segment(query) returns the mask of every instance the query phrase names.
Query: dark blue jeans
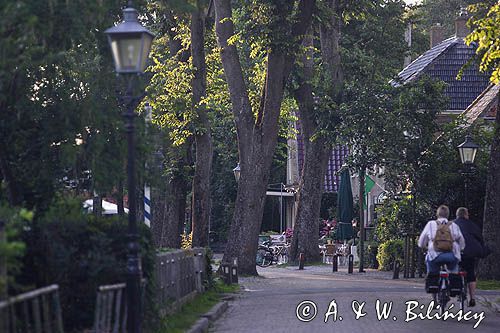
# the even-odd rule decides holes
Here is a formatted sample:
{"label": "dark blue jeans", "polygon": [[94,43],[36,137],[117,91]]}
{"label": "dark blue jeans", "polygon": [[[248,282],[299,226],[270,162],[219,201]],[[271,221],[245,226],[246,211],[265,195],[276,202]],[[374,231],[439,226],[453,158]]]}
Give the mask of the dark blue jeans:
{"label": "dark blue jeans", "polygon": [[438,274],[440,270],[440,266],[446,264],[448,271],[454,273],[458,273],[458,259],[454,256],[453,252],[446,252],[444,253],[440,253],[434,260],[426,262],[427,266],[427,272],[430,274]]}

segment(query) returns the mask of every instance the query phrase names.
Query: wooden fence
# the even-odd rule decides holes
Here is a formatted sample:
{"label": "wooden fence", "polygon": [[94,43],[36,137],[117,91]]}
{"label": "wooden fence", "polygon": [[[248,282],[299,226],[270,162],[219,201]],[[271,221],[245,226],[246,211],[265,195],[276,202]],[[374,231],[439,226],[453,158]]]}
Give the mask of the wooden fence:
{"label": "wooden fence", "polygon": [[204,290],[203,282],[206,278],[206,268],[205,249],[201,248],[196,248],[189,250],[177,250],[170,252],[158,254],[156,258],[156,270],[155,274],[158,291],[158,303],[165,306],[171,304],[174,310],[177,305],[196,293],[202,293]]}
{"label": "wooden fence", "polygon": [[22,333],[30,332],[39,333],[63,333],[61,310],[59,299],[59,289],[57,285],[53,285],[42,288],[18,295],[0,303],[0,332],[15,333]]}
{"label": "wooden fence", "polygon": [[[156,282],[155,291],[160,307],[167,312],[174,311],[187,300],[196,294],[204,291],[204,281],[207,277],[206,266],[205,249],[201,248],[186,250],[177,250],[170,252],[158,254],[156,258],[155,278]],[[47,333],[63,333],[63,327],[59,297],[59,288],[56,284],[47,287],[34,290],[8,299],[0,302],[0,333],[16,333],[20,332]],[[126,308],[125,283],[100,287],[97,294],[93,332],[97,333],[106,332],[126,332]]]}
{"label": "wooden fence", "polygon": [[94,333],[126,333],[127,314],[126,297],[125,291],[126,287],[125,282],[120,284],[100,286],[97,293],[94,318]]}

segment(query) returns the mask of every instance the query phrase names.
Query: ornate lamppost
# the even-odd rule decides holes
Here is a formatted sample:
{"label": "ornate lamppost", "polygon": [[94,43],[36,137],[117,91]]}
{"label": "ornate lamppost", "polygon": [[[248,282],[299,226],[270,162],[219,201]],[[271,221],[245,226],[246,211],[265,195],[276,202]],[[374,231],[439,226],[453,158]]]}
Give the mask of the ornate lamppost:
{"label": "ornate lamppost", "polygon": [[463,171],[464,179],[464,201],[466,208],[468,204],[467,198],[468,184],[468,178],[472,171],[472,166],[474,162],[477,151],[479,147],[476,143],[473,142],[471,137],[467,134],[465,141],[457,147],[460,153],[461,161],[464,167]]}
{"label": "ornate lamppost", "polygon": [[151,32],[141,25],[138,19],[138,13],[133,7],[130,0],[127,7],[123,11],[123,22],[106,30],[106,34],[112,51],[116,72],[124,76],[127,81],[127,90],[121,99],[127,110],[124,114],[128,148],[127,165],[128,191],[129,212],[128,217],[128,244],[126,288],[127,300],[127,332],[141,333],[141,281],[142,273],[139,252],[139,238],[136,215],[137,204],[136,199],[135,160],[134,120],[136,116],[134,111],[144,94],[134,95],[134,77],[144,72],[154,36]]}

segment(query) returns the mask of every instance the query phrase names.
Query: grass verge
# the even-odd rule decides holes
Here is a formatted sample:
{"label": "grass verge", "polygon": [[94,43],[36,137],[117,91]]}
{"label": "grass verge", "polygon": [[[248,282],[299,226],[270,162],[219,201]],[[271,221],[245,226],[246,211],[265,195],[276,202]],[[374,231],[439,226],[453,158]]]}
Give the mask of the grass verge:
{"label": "grass verge", "polygon": [[478,280],[477,283],[477,289],[484,290],[500,290],[500,281],[496,280]]}
{"label": "grass verge", "polygon": [[236,292],[240,289],[238,285],[225,285],[221,280],[216,280],[214,287],[202,294],[198,295],[191,301],[182,306],[179,311],[171,315],[164,317],[162,320],[160,328],[156,333],[181,333],[187,330],[199,319],[201,315],[209,311],[213,306],[219,302],[223,294]]}

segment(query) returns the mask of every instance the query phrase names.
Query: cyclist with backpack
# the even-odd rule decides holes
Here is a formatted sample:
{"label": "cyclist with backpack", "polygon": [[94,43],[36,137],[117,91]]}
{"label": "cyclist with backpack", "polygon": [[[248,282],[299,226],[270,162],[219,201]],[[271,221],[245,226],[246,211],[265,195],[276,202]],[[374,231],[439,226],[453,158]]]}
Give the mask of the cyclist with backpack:
{"label": "cyclist with backpack", "polygon": [[449,215],[449,208],[444,205],[440,205],[436,211],[437,219],[428,222],[420,235],[418,242],[419,247],[428,249],[426,257],[427,274],[439,274],[440,266],[446,264],[449,272],[458,273],[458,264],[461,259],[461,252],[465,247],[465,241],[459,227],[451,221],[448,221]]}
{"label": "cyclist with backpack", "polygon": [[475,306],[475,298],[474,300],[476,285],[476,279],[475,268],[478,258],[484,257],[486,254],[484,249],[485,247],[484,242],[480,228],[473,222],[469,218],[469,214],[468,209],[464,207],[459,207],[456,212],[456,220],[454,220],[454,224],[458,225],[466,241],[466,246],[463,251],[461,264],[463,268],[467,273],[466,277],[466,281],[468,285],[470,298],[469,303],[470,307]]}

